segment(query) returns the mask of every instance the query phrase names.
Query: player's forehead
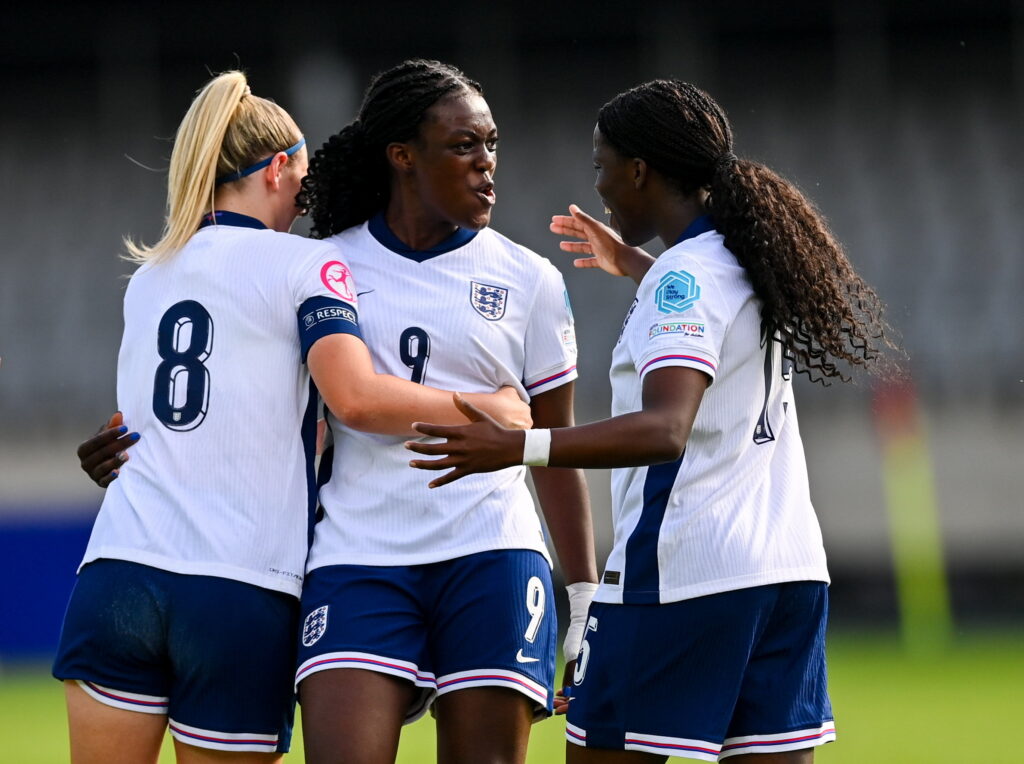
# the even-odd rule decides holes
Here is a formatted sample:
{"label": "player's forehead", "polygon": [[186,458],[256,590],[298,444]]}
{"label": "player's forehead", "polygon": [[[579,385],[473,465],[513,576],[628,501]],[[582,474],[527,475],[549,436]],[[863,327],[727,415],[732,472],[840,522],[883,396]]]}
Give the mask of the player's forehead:
{"label": "player's forehead", "polygon": [[469,90],[460,90],[441,99],[431,106],[425,116],[423,128],[424,137],[445,137],[455,134],[462,134],[480,136],[487,136],[495,134],[497,129],[487,101],[479,93]]}

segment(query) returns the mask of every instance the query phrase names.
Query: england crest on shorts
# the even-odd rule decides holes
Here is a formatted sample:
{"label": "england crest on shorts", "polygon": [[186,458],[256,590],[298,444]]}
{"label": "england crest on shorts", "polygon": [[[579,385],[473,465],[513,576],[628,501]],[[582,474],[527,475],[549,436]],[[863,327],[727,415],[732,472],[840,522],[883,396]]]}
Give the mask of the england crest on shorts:
{"label": "england crest on shorts", "polygon": [[324,634],[327,628],[328,606],[324,605],[315,609],[307,615],[303,624],[302,641],[304,646],[309,647],[316,643]]}
{"label": "england crest on shorts", "polygon": [[502,318],[505,312],[508,293],[508,288],[489,285],[473,281],[471,285],[471,303],[475,310],[488,321],[496,321]]}

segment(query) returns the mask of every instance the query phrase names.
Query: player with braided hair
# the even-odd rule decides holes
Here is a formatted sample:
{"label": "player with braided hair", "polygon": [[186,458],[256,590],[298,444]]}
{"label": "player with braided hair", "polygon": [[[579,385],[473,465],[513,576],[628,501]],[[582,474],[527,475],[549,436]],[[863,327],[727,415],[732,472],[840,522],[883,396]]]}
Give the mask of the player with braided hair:
{"label": "player with braided hair", "polygon": [[[327,413],[333,443],[322,457],[330,466],[319,489],[322,518],[316,525],[302,598],[303,625],[296,678],[308,762],[381,762],[395,760],[401,726],[434,706],[440,762],[522,762],[532,720],[552,712],[555,624],[550,559],[522,466],[469,480],[442,493],[430,492],[408,464],[402,437],[370,435]],[[335,244],[359,277],[361,329],[378,370],[430,385],[472,391],[514,385],[530,403],[533,422],[544,427],[572,426],[576,348],[572,316],[561,275],[549,262],[488,228],[493,204],[498,133],[480,86],[456,68],[436,61],[409,60],[372,78],[356,119],[315,151],[300,199],[313,219],[313,235]],[[578,614],[566,642],[570,661],[577,653],[596,575],[589,508],[581,471],[536,468],[531,475]]]}
{"label": "player with braided hair", "polygon": [[[429,484],[437,486],[527,460],[559,467],[612,468],[615,541],[589,615],[574,677],[567,729],[567,761],[592,764],[663,761],[669,756],[714,761],[728,756],[765,764],[807,764],[816,746],[836,738],[824,667],[828,574],[819,526],[812,506],[792,391],[794,367],[818,380],[847,379],[844,367],[881,370],[880,351],[888,343],[880,300],[853,269],[821,217],[796,188],[762,165],[735,157],[731,127],[722,108],[700,89],[676,80],[656,80],[618,95],[600,110],[594,134],[595,187],[611,215],[611,229],[571,205],[569,216],[554,216],[551,231],[579,240],[561,242],[562,249],[582,255],[574,264],[632,278],[639,286],[612,357],[613,418],[577,427],[511,433],[466,403],[459,405],[475,422],[464,426],[415,425],[418,432],[446,441],[407,443],[411,451],[444,458],[412,461],[413,467],[452,470]],[[657,235],[668,248],[657,260],[637,247]]]}

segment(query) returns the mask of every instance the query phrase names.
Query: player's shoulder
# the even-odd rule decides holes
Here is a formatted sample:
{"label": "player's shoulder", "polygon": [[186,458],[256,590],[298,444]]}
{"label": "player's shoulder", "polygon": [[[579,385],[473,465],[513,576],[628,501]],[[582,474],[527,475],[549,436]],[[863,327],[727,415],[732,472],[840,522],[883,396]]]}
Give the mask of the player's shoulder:
{"label": "player's shoulder", "polygon": [[368,224],[364,222],[350,227],[321,240],[326,245],[330,247],[347,261],[358,260],[361,253],[372,250],[375,241],[369,231]]}
{"label": "player's shoulder", "polygon": [[710,231],[672,246],[659,257],[652,271],[662,274],[668,271],[681,270],[715,281],[726,283],[745,279],[744,270],[730,250],[725,245],[723,236],[716,231]]}
{"label": "player's shoulder", "polygon": [[537,253],[531,249],[512,240],[492,228],[486,228],[479,232],[478,237],[482,245],[497,250],[498,255],[504,257],[507,262],[514,263],[524,271],[536,273],[540,277],[560,277],[560,272],[549,259]]}

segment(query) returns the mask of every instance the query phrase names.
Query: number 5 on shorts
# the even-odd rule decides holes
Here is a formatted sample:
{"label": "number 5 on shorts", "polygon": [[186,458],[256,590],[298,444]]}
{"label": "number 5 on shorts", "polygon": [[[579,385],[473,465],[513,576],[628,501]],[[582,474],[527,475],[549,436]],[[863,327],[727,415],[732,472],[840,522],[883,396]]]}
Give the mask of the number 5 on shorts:
{"label": "number 5 on shorts", "polygon": [[598,619],[593,616],[589,616],[578,658],[573,673],[573,682],[575,686],[581,684],[585,676],[590,655],[591,647],[586,637],[591,632],[596,632],[598,627]]}

